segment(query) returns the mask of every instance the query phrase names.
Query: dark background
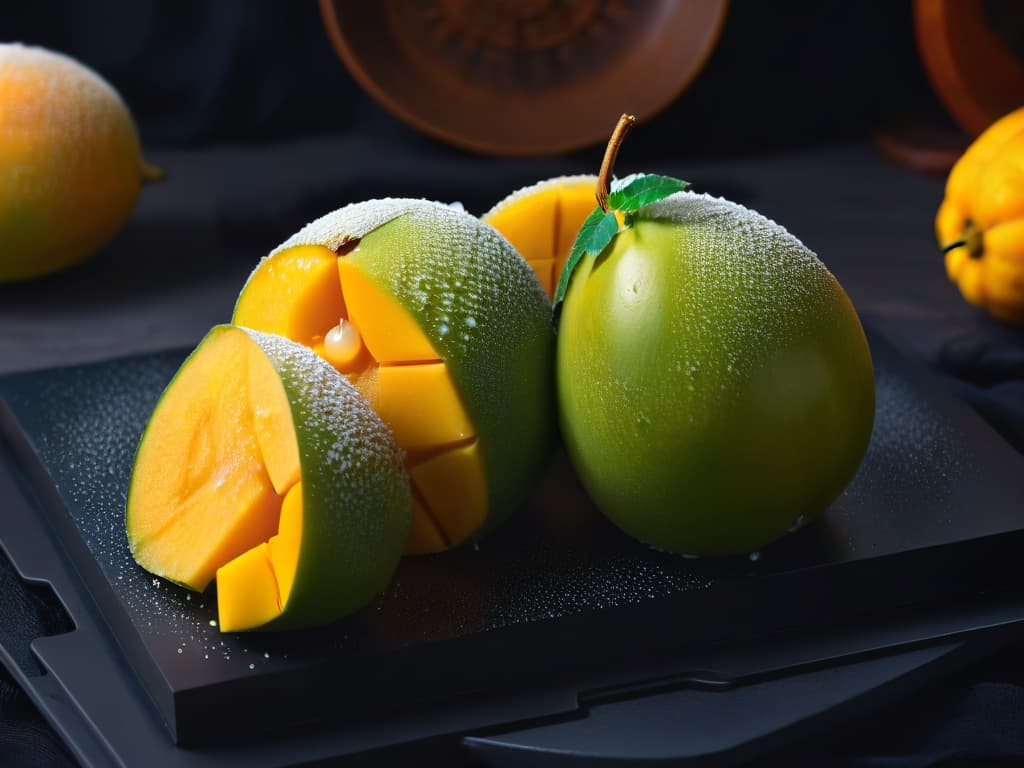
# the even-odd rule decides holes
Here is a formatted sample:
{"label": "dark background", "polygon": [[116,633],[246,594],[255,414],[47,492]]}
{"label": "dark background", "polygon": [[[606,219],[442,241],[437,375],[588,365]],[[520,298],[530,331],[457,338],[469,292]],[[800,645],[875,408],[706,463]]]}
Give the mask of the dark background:
{"label": "dark background", "polygon": [[[61,2],[39,0],[29,3],[6,3],[0,22],[2,39],[45,45],[78,58],[108,79],[131,105],[146,145],[196,146],[258,142],[384,130],[392,140],[411,144],[421,153],[450,152],[382,114],[351,79],[330,46],[315,2],[268,2],[172,0]],[[940,115],[919,64],[914,42],[911,5],[907,2],[825,3],[797,0],[762,3],[739,0],[731,7],[718,48],[693,86],[645,128],[644,140],[629,146],[634,160],[668,159],[769,151],[867,134],[896,116],[932,106],[930,117]],[[628,94],[605,94],[612,103],[628,101]]]}
{"label": "dark background", "polygon": [[[310,0],[77,2],[5,2],[0,10],[0,40],[43,45],[76,57],[106,77],[121,93],[136,117],[147,154],[169,170],[166,184],[145,192],[123,235],[92,260],[68,272],[21,286],[0,286],[0,373],[194,343],[211,323],[228,319],[219,310],[258,257],[305,222],[343,203],[387,194],[461,200],[476,214],[521,185],[564,172],[597,172],[601,147],[548,158],[500,159],[471,155],[423,136],[382,110],[354,84],[329,44],[316,4]],[[932,135],[965,142],[940,107],[917,60],[910,2],[823,3],[807,0],[734,0],[717,50],[694,86],[627,140],[620,167],[675,173],[775,216],[818,250],[847,287],[860,310],[936,370],[1005,435],[1024,448],[1024,339],[960,302],[930,244],[931,215],[941,199],[941,181],[888,167],[870,147],[878,131]],[[769,764],[888,766],[1018,764],[1024,757],[1024,673],[1016,648],[955,678],[943,681],[887,712],[768,758]],[[0,766],[65,765],[69,760],[23,696],[0,671]],[[0,570],[0,625],[32,637],[54,620],[41,597],[20,593],[6,563]],[[888,273],[857,267],[858,248],[872,265],[891,264]],[[812,184],[824,191],[820,214]],[[892,213],[913,209],[913,218]]]}

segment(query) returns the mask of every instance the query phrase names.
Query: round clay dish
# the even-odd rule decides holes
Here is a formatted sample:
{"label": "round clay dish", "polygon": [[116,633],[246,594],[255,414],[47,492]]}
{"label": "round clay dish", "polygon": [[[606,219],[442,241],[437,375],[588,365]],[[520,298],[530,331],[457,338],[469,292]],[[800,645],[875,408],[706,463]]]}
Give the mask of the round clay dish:
{"label": "round clay dish", "polygon": [[[1018,49],[1024,26],[1024,14],[1019,3],[1000,3],[988,8],[984,0],[916,0],[914,7],[915,30],[919,53],[930,81],[947,110],[960,126],[972,136],[978,135],[997,119],[1024,104],[1024,68],[1007,41],[1016,40]],[[1008,14],[1009,19],[990,15],[996,11]]]}
{"label": "round clay dish", "polygon": [[427,134],[460,147],[489,154],[526,155],[559,153],[605,141],[623,111],[645,120],[674,100],[698,75],[717,42],[726,14],[728,0],[382,0],[373,4],[354,0],[319,0],[325,25],[338,54],[359,84],[388,111]]}

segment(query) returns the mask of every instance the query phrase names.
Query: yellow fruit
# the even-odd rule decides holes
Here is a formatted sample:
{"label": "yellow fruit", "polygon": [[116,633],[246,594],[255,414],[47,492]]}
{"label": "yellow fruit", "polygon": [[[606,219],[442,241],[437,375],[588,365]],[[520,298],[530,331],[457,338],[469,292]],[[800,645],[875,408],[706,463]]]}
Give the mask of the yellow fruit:
{"label": "yellow fruit", "polygon": [[954,166],[947,181],[945,197],[936,215],[935,226],[938,243],[945,252],[945,266],[949,278],[956,283],[965,299],[985,309],[994,316],[1012,323],[1024,323],[1024,107],[997,121],[978,137]]}
{"label": "yellow fruit", "polygon": [[305,627],[337,620],[357,609],[385,587],[401,555],[409,523],[409,489],[397,446],[386,428],[345,379],[308,349],[282,338],[230,326],[217,326],[204,338],[167,387],[149,421],[137,451],[127,499],[126,528],[131,553],[146,570],[200,592],[216,577],[220,629],[224,631]]}
{"label": "yellow fruit", "polygon": [[483,215],[482,219],[504,235],[532,267],[547,295],[551,298],[580,226],[595,206],[595,188],[597,176],[579,175],[552,178],[514,192]]}
{"label": "yellow fruit", "polygon": [[441,204],[418,200],[376,200],[347,206],[308,225],[258,264],[239,296],[232,323],[284,336],[313,348],[348,377],[391,429],[405,455],[414,498],[407,553],[431,553],[479,538],[526,500],[545,461],[554,418],[553,375],[554,338],[550,305],[528,265],[495,230],[474,217]]}
{"label": "yellow fruit", "polygon": [[43,49],[15,44],[0,44],[0,283],[23,280],[60,270],[89,256],[117,233],[133,209],[142,181],[160,174],[142,160],[136,129],[130,113],[116,91],[98,75],[69,57]]}

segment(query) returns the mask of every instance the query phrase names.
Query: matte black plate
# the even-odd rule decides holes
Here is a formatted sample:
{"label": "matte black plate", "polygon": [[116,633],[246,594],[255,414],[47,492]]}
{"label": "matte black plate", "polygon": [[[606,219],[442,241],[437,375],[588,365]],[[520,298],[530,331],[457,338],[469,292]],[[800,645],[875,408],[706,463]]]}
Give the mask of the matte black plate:
{"label": "matte black plate", "polygon": [[[531,505],[478,547],[403,562],[386,594],[355,616],[322,630],[276,634],[222,635],[216,627],[216,595],[190,593],[141,571],[128,554],[123,525],[125,493],[137,439],[159,395],[184,353],[152,355],[0,379],[1,416],[10,454],[0,465],[15,487],[31,486],[31,495],[0,504],[26,504],[51,526],[102,619],[176,742],[224,749],[278,729],[283,736],[308,722],[329,720],[344,731],[359,723],[399,723],[383,739],[421,738],[575,710],[579,693],[668,673],[694,648],[852,617],[921,600],[967,593],[1003,578],[1021,544],[1024,461],[972,412],[943,391],[878,336],[870,334],[877,379],[877,415],[871,445],[857,478],[821,519],[750,558],[687,560],[654,551],[627,538],[593,510],[560,457]],[[468,716],[423,725],[421,714],[481,701]],[[3,526],[15,516],[0,516],[0,541],[17,564],[21,535]],[[62,638],[47,638],[34,647],[45,666],[55,669],[45,656]],[[350,746],[375,744],[363,727]]]}

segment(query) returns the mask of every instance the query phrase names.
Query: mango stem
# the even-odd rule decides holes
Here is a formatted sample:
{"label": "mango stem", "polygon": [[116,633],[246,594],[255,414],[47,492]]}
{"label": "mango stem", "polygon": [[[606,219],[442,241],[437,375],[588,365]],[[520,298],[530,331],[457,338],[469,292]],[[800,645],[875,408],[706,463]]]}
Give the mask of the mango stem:
{"label": "mango stem", "polygon": [[635,116],[624,113],[619,119],[606,147],[597,182],[596,197],[598,204],[604,213],[608,212],[607,200],[610,193],[610,186],[614,164],[623,140],[636,121]]}

